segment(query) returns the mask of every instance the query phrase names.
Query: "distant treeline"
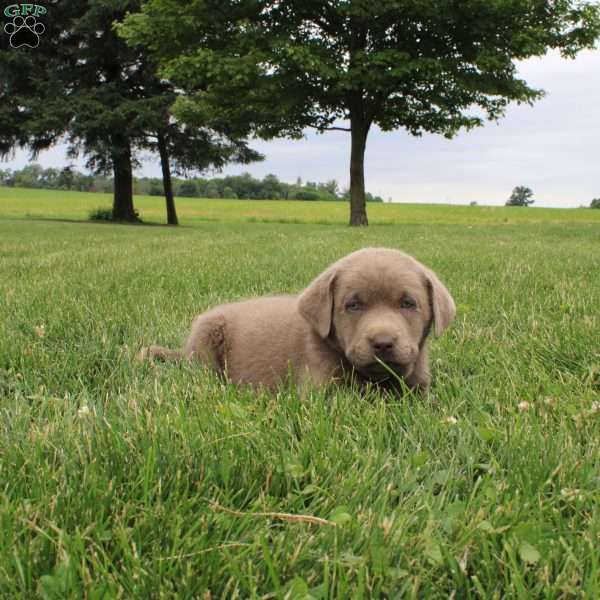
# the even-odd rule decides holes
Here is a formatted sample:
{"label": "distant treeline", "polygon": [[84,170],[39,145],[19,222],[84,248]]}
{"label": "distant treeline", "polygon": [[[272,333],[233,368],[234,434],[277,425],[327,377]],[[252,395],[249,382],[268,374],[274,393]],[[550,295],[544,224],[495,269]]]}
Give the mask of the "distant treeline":
{"label": "distant treeline", "polygon": [[[186,197],[240,199],[283,199],[336,201],[349,199],[349,191],[340,189],[336,179],[321,183],[308,181],[303,182],[299,176],[295,184],[291,184],[280,181],[275,175],[267,175],[262,180],[252,177],[248,172],[241,175],[210,178],[197,177],[191,178],[172,178],[175,196]],[[0,184],[2,186],[113,193],[113,178],[101,175],[84,174],[71,167],[61,169],[51,168],[44,169],[39,164],[31,164],[20,170],[0,170]],[[133,177],[133,194],[164,196],[162,178]],[[367,202],[383,202],[382,198],[366,192]]]}

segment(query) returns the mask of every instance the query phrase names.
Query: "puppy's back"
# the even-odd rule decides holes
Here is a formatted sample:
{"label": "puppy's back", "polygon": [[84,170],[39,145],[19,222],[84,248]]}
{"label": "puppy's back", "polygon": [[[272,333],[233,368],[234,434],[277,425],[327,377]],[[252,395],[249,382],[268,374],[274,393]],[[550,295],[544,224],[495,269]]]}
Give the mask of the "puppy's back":
{"label": "puppy's back", "polygon": [[311,336],[310,327],[297,310],[297,296],[274,296],[257,298],[219,306],[197,317],[185,346],[185,354],[203,356],[206,346],[217,348],[220,355],[215,357],[215,363],[233,382],[254,384],[259,382],[268,387],[274,387],[285,378],[286,374],[299,368],[305,361],[307,337]]}

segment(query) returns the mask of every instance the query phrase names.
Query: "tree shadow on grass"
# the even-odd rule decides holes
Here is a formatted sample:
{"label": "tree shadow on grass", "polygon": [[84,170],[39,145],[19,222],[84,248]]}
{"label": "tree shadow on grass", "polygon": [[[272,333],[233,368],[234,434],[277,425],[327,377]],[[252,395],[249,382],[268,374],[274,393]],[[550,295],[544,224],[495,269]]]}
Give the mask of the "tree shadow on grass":
{"label": "tree shadow on grass", "polygon": [[2,217],[13,220],[36,221],[59,223],[80,224],[101,225],[117,225],[137,227],[148,227],[171,228],[176,229],[189,228],[189,225],[170,225],[166,223],[162,223],[138,221],[134,222],[115,220],[94,220],[82,218],[80,219],[72,218],[26,215],[22,217]]}

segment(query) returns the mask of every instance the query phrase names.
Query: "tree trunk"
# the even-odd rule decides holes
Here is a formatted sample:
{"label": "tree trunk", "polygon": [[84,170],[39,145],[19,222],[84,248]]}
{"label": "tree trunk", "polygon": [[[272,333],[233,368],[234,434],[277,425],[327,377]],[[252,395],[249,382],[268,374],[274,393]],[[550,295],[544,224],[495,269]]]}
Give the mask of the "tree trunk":
{"label": "tree trunk", "polygon": [[350,226],[367,226],[368,222],[366,210],[364,169],[364,158],[369,125],[362,116],[351,114],[351,148],[350,171]]}
{"label": "tree trunk", "polygon": [[163,135],[159,133],[158,136],[158,147],[160,156],[163,179],[163,185],[166,204],[167,218],[167,223],[170,225],[178,225],[178,220],[175,206],[172,183],[168,152],[165,139]]}
{"label": "tree trunk", "polygon": [[114,179],[113,219],[119,221],[137,222],[139,220],[133,205],[132,174],[131,155],[131,151],[128,144],[123,144],[122,146],[114,148],[112,155]]}

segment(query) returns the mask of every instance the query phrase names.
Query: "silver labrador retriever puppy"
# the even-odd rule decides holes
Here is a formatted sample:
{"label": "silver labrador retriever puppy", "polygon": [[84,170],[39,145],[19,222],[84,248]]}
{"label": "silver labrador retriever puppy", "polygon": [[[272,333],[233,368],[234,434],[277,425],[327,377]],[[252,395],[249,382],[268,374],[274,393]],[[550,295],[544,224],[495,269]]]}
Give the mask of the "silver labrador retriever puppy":
{"label": "silver labrador retriever puppy", "polygon": [[219,306],[200,315],[194,321],[183,350],[171,350],[157,346],[144,347],[137,356],[139,360],[154,359],[165,360],[196,359],[237,383],[275,388],[291,376],[300,389],[348,379],[396,387],[402,379],[408,387],[422,391],[427,389],[430,381],[426,342],[431,329],[437,336],[448,328],[455,315],[455,304],[448,291],[434,273],[409,255],[393,249],[367,248],[348,255],[328,267],[298,296],[263,297]]}

